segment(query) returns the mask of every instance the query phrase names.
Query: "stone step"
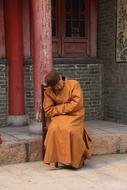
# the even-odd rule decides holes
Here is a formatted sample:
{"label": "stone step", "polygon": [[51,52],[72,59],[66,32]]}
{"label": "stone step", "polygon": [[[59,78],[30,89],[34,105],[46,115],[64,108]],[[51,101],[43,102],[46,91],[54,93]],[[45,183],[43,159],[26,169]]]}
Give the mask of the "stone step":
{"label": "stone step", "polygon": [[[2,135],[3,142],[0,146],[0,165],[5,164],[11,164],[24,162],[37,161],[42,159],[41,149],[42,147],[42,137],[39,135],[34,135],[29,133],[27,125],[26,127],[12,127],[0,128],[0,132]],[[127,125],[120,124],[112,122],[99,120],[97,121],[88,121],[86,122],[86,126],[93,140],[93,155],[113,154],[116,153],[127,153]]]}
{"label": "stone step", "polygon": [[98,120],[99,121],[90,121],[86,122],[86,124],[89,130],[93,140],[93,154],[96,155],[110,154],[121,153],[127,153],[127,125],[122,124],[113,122],[106,121],[102,121]]}

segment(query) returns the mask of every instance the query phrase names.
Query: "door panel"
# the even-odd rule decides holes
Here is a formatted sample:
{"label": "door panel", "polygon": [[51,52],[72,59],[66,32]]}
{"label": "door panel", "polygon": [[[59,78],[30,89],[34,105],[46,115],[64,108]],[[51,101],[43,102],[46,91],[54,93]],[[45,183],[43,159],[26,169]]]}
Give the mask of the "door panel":
{"label": "door panel", "polygon": [[60,0],[62,1],[56,0],[52,0],[52,21],[53,27],[52,25],[53,35],[53,56],[56,57],[85,57],[89,55],[89,48],[88,44],[89,38],[88,23],[89,9],[88,2],[85,0]]}
{"label": "door panel", "polygon": [[60,15],[61,17],[60,13],[61,9],[60,2],[59,0],[52,0],[52,29],[53,45],[53,57],[60,57],[61,55],[61,43],[62,43],[61,39],[60,22]]}
{"label": "door panel", "polygon": [[64,49],[63,53],[64,53],[63,57],[83,57],[87,55],[87,42],[81,42],[78,40],[76,41],[64,41]]}

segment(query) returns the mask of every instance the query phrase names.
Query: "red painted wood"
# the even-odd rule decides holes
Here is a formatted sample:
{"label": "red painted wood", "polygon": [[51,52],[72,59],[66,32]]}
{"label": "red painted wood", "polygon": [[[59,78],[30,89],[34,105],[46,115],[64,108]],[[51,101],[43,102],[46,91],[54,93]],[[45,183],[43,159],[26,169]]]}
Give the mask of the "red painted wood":
{"label": "red painted wood", "polygon": [[[66,13],[65,6],[65,0],[58,1],[56,0],[56,4],[57,4],[56,8],[58,13],[57,18],[58,25],[57,29],[58,33],[57,37],[53,38],[53,56],[56,57],[96,57],[96,44],[97,26],[97,11],[96,0],[87,0],[86,2],[87,6],[87,10],[83,13],[80,12],[79,15],[83,14],[84,15],[86,16],[87,20],[86,36],[84,37],[66,37],[65,34],[65,17]],[[69,13],[68,11],[68,15],[72,16],[72,8]],[[79,49],[77,49],[77,45]]]}
{"label": "red painted wood", "polygon": [[0,0],[0,58],[5,58],[5,38],[4,23],[4,13],[3,4],[3,0]]}
{"label": "red painted wood", "polygon": [[96,53],[97,39],[97,4],[96,0],[90,0],[90,5],[91,9],[90,14],[90,56],[92,57],[96,57]]}
{"label": "red painted wood", "polygon": [[29,58],[31,53],[30,52],[30,13],[29,0],[22,0],[22,4],[23,8],[22,7],[23,14],[22,12],[23,18],[23,35],[24,51],[24,56],[25,58]]}
{"label": "red painted wood", "polygon": [[35,119],[39,118],[38,117],[38,114],[40,110],[41,102],[41,85],[44,81],[44,78],[47,73],[52,67],[52,42],[51,23],[51,1],[49,0],[36,0],[38,1],[32,0],[32,18],[33,38],[33,50],[34,70],[34,95],[35,115]]}
{"label": "red painted wood", "polygon": [[61,45],[62,46],[61,34],[64,32],[62,27],[61,26],[62,22],[61,21],[62,14],[61,7],[61,2],[63,1],[55,0],[55,8],[54,6],[56,13],[56,20],[57,24],[56,27],[56,31],[57,35],[54,37],[53,35],[52,43],[53,49],[52,47],[53,51],[53,57],[61,57],[62,51]]}
{"label": "red painted wood", "polygon": [[6,28],[6,43],[8,63],[9,70],[8,75],[8,79],[9,91],[8,95],[9,105],[9,115],[23,115],[24,113],[24,76],[23,57],[23,44],[22,25],[22,7],[21,0],[13,0],[13,2],[12,4],[12,0],[5,0],[5,8]]}
{"label": "red painted wood", "polygon": [[33,37],[34,39],[33,32],[33,24],[32,15],[33,17],[32,12],[32,1],[29,0],[29,6],[30,20],[30,57],[34,58],[33,57]]}
{"label": "red painted wood", "polygon": [[[56,1],[57,6],[56,8],[58,13],[57,17],[58,29],[57,27],[58,34],[57,38],[53,38],[53,52],[55,57],[87,57],[88,55],[88,50],[86,49],[89,49],[88,44],[88,37],[68,37],[65,36],[65,23],[66,15],[65,4],[65,0],[61,0],[63,1]],[[83,13],[79,12],[79,16],[80,15],[82,14],[87,16],[88,18],[89,14],[86,12],[89,12],[89,8],[88,6],[88,10]],[[72,5],[71,3],[71,8],[67,13],[68,16],[69,14],[72,19]],[[76,42],[79,48],[81,47],[82,48],[77,50],[76,44]],[[85,48],[83,52],[82,46],[83,47]],[[71,27],[72,29],[72,24]],[[87,33],[88,35],[88,30]],[[72,4],[72,1],[71,2]]]}

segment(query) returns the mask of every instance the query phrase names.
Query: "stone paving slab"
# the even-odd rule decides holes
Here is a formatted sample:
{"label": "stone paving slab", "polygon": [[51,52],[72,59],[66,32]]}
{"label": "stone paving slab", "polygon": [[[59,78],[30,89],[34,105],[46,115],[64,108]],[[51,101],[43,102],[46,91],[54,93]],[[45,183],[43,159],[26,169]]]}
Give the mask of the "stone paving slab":
{"label": "stone paving slab", "polygon": [[2,134],[2,138],[3,142],[1,146],[0,144],[0,165],[7,164],[11,164],[25,162],[41,160],[42,158],[42,139],[41,135],[34,135],[29,133],[28,128],[27,126],[23,127],[22,126],[18,127],[10,127],[0,128],[0,133]]}
{"label": "stone paving slab", "polygon": [[[0,132],[2,135],[3,143],[0,147],[0,165],[4,164],[8,164],[33,161],[41,160],[42,158],[42,136],[40,135],[36,135],[30,134],[28,130],[28,126],[24,127],[20,126],[18,127],[10,127],[0,128]],[[104,121],[98,120],[100,121],[88,121],[86,122],[86,126],[88,129],[93,141],[93,155],[113,154],[116,153],[126,153],[127,151],[127,125],[120,124],[112,122]]]}
{"label": "stone paving slab", "polygon": [[21,190],[25,189],[34,190],[61,190],[59,189],[68,190],[123,190],[127,190],[127,154],[114,154],[116,155],[100,156],[93,156],[87,163],[83,168],[76,170],[61,168],[56,169],[52,166],[45,165],[41,162],[34,162],[2,166],[0,168],[0,190]]}

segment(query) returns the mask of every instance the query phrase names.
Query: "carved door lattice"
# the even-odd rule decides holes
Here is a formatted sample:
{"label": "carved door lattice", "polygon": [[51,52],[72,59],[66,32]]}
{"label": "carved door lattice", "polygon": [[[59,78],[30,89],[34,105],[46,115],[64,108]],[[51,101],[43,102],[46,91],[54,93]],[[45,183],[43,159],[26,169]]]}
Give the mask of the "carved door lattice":
{"label": "carved door lattice", "polygon": [[56,0],[52,0],[52,26],[53,46],[53,51],[54,57],[82,57],[86,56],[87,52],[88,36],[88,27],[89,11],[89,7],[88,0],[60,0],[62,1]]}

